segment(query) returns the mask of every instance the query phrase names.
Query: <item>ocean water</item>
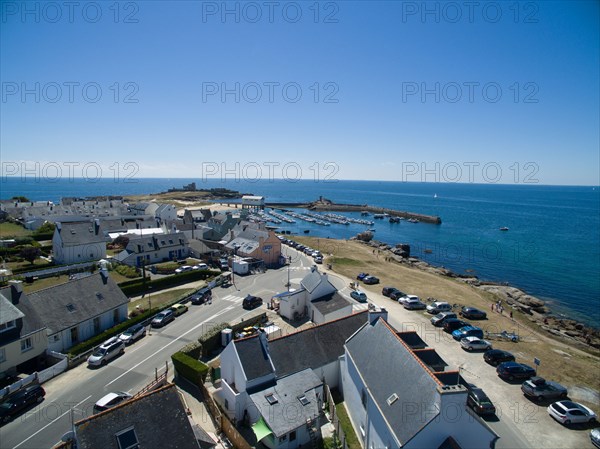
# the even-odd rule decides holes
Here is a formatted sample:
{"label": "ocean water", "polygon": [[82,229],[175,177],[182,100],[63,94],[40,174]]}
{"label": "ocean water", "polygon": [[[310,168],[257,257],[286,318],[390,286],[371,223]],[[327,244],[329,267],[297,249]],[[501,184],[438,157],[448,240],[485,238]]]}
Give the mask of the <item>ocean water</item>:
{"label": "ocean water", "polygon": [[[334,181],[330,182],[271,180],[253,182],[229,180],[202,181],[195,179],[135,179],[129,182],[101,179],[94,182],[82,179],[73,179],[56,181],[13,178],[1,178],[0,183],[0,198],[5,199],[20,194],[34,200],[58,200],[64,196],[120,195],[160,192],[195,181],[198,188],[222,187],[265,196],[268,202],[293,202],[312,201],[321,196],[339,203],[365,204],[440,216],[442,225],[402,222],[394,225],[385,220],[375,220],[375,239],[391,244],[406,243],[411,245],[412,254],[437,266],[443,266],[459,273],[475,275],[482,279],[508,283],[547,301],[553,312],[578,319],[596,327],[600,325],[600,189],[596,187],[392,182],[374,181]],[[281,227],[299,235],[308,229],[311,236],[323,237],[321,250],[335,252],[335,245],[324,238],[348,238],[366,229],[364,225],[333,225],[326,227],[300,221]],[[503,226],[511,228],[507,233],[498,230]]]}

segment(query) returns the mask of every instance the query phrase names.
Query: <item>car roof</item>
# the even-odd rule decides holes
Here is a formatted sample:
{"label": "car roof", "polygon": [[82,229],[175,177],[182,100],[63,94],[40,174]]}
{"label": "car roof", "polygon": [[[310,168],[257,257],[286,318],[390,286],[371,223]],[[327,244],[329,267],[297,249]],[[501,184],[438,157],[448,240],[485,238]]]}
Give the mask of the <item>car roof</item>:
{"label": "car roof", "polygon": [[120,392],[111,392],[102,397],[101,399],[96,402],[96,405],[100,406],[104,406],[110,402],[117,397],[125,395],[125,396],[129,396],[129,394],[128,393]]}
{"label": "car roof", "polygon": [[479,340],[484,341],[479,338],[474,336],[469,336],[465,337],[466,340],[470,342],[475,341],[481,341]]}

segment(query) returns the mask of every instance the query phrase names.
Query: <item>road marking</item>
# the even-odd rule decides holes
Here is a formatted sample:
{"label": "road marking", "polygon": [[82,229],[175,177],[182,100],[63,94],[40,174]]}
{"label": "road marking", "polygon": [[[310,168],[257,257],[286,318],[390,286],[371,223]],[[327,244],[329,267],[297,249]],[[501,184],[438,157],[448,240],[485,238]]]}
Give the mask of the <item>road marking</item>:
{"label": "road marking", "polygon": [[110,382],[106,384],[104,388],[108,387],[110,385],[136,368],[166,348],[175,343],[189,333],[195,331],[199,327],[230,310],[231,309],[227,308],[213,315],[202,322],[198,324],[181,335],[160,348],[125,372],[118,376]]}
{"label": "road marking", "polygon": [[232,295],[228,295],[222,298],[221,299],[225,301],[232,302],[237,304],[242,302],[244,298],[242,297]]}
{"label": "road marking", "polygon": [[[19,447],[35,436],[60,419],[67,414],[71,412],[71,408],[61,415],[34,433],[17,445],[12,448],[15,449]],[[81,401],[72,408],[76,408],[91,397],[91,395]]]}

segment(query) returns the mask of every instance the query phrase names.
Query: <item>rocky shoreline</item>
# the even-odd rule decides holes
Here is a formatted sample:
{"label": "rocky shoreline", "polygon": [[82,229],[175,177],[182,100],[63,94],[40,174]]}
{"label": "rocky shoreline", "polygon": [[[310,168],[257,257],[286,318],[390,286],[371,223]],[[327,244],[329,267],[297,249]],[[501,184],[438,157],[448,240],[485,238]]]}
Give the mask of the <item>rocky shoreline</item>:
{"label": "rocky shoreline", "polygon": [[375,249],[385,256],[387,260],[422,270],[434,274],[455,279],[492,294],[513,310],[521,313],[531,322],[544,331],[555,336],[596,349],[600,349],[600,329],[593,328],[575,320],[554,316],[544,301],[529,294],[513,286],[487,281],[480,280],[477,276],[458,274],[444,267],[437,267],[410,255],[410,244],[391,245],[372,239],[372,233],[366,232],[351,238]]}

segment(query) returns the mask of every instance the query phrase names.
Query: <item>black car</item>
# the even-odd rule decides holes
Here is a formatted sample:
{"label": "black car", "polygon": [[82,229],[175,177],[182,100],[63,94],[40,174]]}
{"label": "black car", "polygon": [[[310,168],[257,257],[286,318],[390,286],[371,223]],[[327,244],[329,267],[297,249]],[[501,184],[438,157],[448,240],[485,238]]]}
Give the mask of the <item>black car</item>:
{"label": "black car", "polygon": [[446,318],[442,323],[443,329],[444,327],[445,332],[450,333],[454,332],[453,331],[461,328],[470,325],[470,323],[459,319],[457,318]]}
{"label": "black car", "polygon": [[527,365],[515,362],[504,362],[498,365],[496,370],[499,377],[512,381],[516,379],[521,379],[526,380],[536,375],[535,370],[531,367]]}
{"label": "black car", "polygon": [[469,389],[469,393],[467,399],[467,405],[473,409],[478,415],[488,415],[497,413],[495,407],[492,402],[482,389],[475,387]]}
{"label": "black car", "polygon": [[470,319],[485,319],[487,318],[487,314],[483,311],[473,307],[470,307],[464,306],[459,313],[459,314],[465,318]]}
{"label": "black car", "polygon": [[363,280],[364,283],[367,284],[371,285],[379,283],[380,281],[377,277],[373,276],[366,276]]}
{"label": "black car", "polygon": [[496,366],[504,362],[514,362],[515,360],[514,355],[507,351],[502,350],[498,349],[493,349],[485,352],[483,356],[484,360],[492,366]]}
{"label": "black car", "polygon": [[211,289],[207,288],[203,288],[191,296],[190,299],[191,304],[196,305],[202,304],[212,299],[212,293]]}
{"label": "black car", "polygon": [[400,292],[399,290],[394,287],[383,287],[382,291],[382,295],[391,298],[391,295],[396,292]]}
{"label": "black car", "polygon": [[396,290],[390,294],[390,298],[393,300],[398,301],[399,298],[406,296],[406,293],[399,290]]}
{"label": "black car", "polygon": [[247,295],[244,299],[242,305],[244,309],[252,309],[260,306],[263,302],[262,298],[251,295]]}
{"label": "black car", "polygon": [[42,402],[45,395],[44,389],[39,385],[30,385],[16,392],[0,405],[0,422],[4,423],[8,422],[25,409],[31,405]]}

